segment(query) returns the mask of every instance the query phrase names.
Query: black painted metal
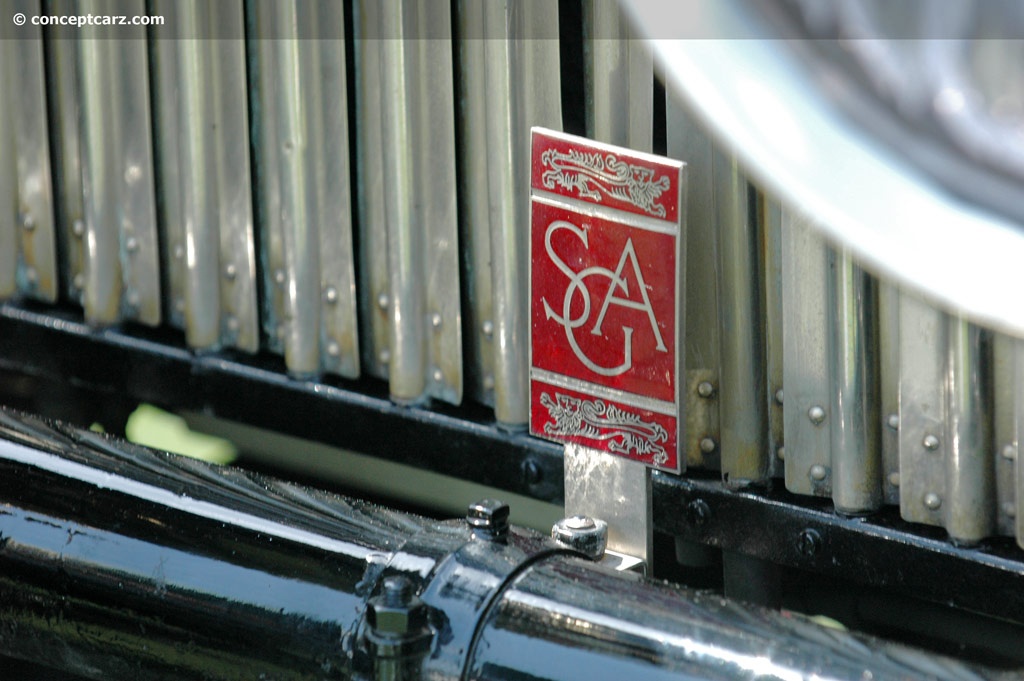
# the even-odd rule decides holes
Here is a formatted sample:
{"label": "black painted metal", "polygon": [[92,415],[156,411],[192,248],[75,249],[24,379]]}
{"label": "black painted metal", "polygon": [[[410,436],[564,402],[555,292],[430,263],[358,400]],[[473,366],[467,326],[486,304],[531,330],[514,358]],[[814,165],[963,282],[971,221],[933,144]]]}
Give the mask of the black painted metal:
{"label": "black painted metal", "polygon": [[900,593],[1017,621],[1024,621],[1024,566],[1020,549],[1008,538],[990,539],[974,549],[958,548],[950,543],[941,529],[909,525],[898,518],[898,508],[886,508],[869,519],[844,517],[835,513],[830,503],[799,498],[782,491],[732,491],[716,480],[685,479],[658,474],[654,482],[653,510],[659,530],[694,542],[784,565],[841,578],[865,585],[890,588]]}
{"label": "black painted metal", "polygon": [[[557,503],[562,499],[562,461],[559,447],[522,434],[509,434],[498,430],[484,409],[477,407],[398,407],[388,402],[385,385],[372,381],[348,382],[333,378],[321,383],[288,378],[279,359],[268,356],[251,357],[228,353],[197,356],[185,349],[179,335],[142,329],[96,331],[82,323],[78,312],[0,304],[0,368],[48,390],[61,388],[57,402],[73,389],[84,404],[116,405],[128,399],[149,401],[175,409],[196,410],[339,446]],[[717,481],[656,473],[654,480],[655,528],[660,532],[744,555],[876,587],[887,587],[910,595],[1024,623],[1024,553],[1009,540],[994,539],[973,550],[949,545],[942,530],[901,522],[896,508],[888,508],[869,518],[845,518],[835,514],[830,503],[783,492],[731,491]],[[36,403],[42,412],[62,413],[56,406]]]}
{"label": "black painted metal", "polygon": [[523,434],[499,431],[485,408],[469,404],[457,410],[438,405],[432,408],[396,406],[388,400],[386,384],[371,380],[353,382],[329,377],[317,382],[288,377],[281,358],[265,355],[253,357],[236,353],[197,355],[185,349],[181,335],[164,330],[95,330],[82,322],[80,311],[47,308],[42,311],[6,303],[0,306],[0,367],[100,396],[128,396],[170,408],[200,411],[485,484],[539,499],[560,502],[562,497],[561,448]]}
{"label": "black painted metal", "polygon": [[[760,674],[792,679],[824,671],[835,679],[996,678],[995,673],[917,651],[817,626],[801,617],[751,607],[613,571],[573,555],[538,534],[512,526],[506,534],[472,532],[465,521],[439,523],[228,468],[218,468],[0,410],[0,654],[33,659],[91,678],[315,679],[364,678],[373,672],[434,680],[626,678],[741,679]],[[413,590],[431,610],[416,619],[413,634],[435,641],[429,650],[403,651],[400,641],[384,636],[404,629],[380,613],[366,620],[367,602],[394,610],[413,601]],[[402,575],[399,585],[382,596],[378,584],[388,575]],[[373,659],[382,646],[398,657]]]}

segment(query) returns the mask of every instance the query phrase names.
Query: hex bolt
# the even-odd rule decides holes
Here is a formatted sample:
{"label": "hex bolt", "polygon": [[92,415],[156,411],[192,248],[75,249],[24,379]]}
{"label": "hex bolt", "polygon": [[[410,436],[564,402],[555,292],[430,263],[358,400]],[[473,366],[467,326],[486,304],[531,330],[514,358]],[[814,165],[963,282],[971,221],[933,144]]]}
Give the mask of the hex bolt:
{"label": "hex bolt", "polygon": [[712,383],[708,381],[703,381],[698,384],[697,388],[697,392],[700,397],[705,399],[710,398],[714,395],[714,387]]}
{"label": "hex bolt", "polygon": [[698,527],[705,525],[710,520],[711,514],[711,510],[708,504],[702,499],[694,499],[687,504],[686,511],[686,517],[689,524]]}
{"label": "hex bolt", "polygon": [[499,500],[487,498],[473,503],[469,505],[466,516],[466,522],[472,532],[473,538],[488,541],[501,541],[507,536],[509,529],[510,506]]}
{"label": "hex bolt", "polygon": [[797,549],[801,555],[807,558],[814,557],[820,549],[821,545],[821,538],[819,533],[815,530],[810,528],[806,528],[799,533],[797,540]]}
{"label": "hex bolt", "polygon": [[552,538],[559,543],[583,554],[592,559],[597,560],[603,556],[607,546],[608,530],[607,522],[584,515],[574,515],[560,520],[553,525],[551,532]]}
{"label": "hex bolt", "polygon": [[365,636],[368,650],[373,658],[375,678],[392,678],[396,679],[417,678],[416,672],[422,657],[429,649],[433,634],[428,625],[428,606],[414,594],[413,584],[408,578],[399,575],[385,578],[380,595],[370,599],[367,604],[366,615],[367,630]]}

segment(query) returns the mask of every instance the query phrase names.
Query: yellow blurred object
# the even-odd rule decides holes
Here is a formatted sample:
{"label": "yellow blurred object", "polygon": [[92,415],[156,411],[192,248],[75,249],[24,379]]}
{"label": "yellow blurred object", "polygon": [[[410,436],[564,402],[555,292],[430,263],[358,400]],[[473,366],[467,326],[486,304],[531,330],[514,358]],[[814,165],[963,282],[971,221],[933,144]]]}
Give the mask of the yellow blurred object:
{"label": "yellow blurred object", "polygon": [[142,404],[129,416],[125,429],[128,441],[183,455],[220,465],[230,464],[238,455],[236,447],[228,440],[190,430],[184,419],[149,404]]}

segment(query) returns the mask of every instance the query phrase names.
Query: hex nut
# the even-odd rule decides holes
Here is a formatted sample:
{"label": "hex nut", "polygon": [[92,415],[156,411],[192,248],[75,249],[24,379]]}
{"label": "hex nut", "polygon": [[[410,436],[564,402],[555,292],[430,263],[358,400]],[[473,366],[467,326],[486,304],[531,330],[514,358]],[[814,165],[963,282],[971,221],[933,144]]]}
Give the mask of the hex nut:
{"label": "hex nut", "polygon": [[474,538],[489,540],[499,540],[507,535],[509,528],[510,507],[507,503],[494,499],[484,499],[473,503],[467,508],[466,520],[467,524],[472,531]]}
{"label": "hex nut", "polygon": [[390,577],[385,580],[383,593],[369,600],[367,607],[367,624],[379,635],[403,636],[412,632],[417,632],[427,627],[427,605],[413,593],[411,584],[405,577]]}
{"label": "hex nut", "polygon": [[574,515],[557,521],[552,527],[551,536],[555,541],[588,557],[597,560],[603,556],[607,547],[608,527],[606,521],[582,515]]}

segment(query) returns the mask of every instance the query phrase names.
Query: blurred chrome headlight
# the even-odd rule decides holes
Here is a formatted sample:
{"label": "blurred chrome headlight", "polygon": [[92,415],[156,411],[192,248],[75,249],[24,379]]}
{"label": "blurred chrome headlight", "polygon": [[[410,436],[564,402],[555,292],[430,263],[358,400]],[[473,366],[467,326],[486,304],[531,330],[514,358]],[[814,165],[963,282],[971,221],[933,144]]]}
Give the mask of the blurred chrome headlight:
{"label": "blurred chrome headlight", "polygon": [[851,248],[868,267],[930,297],[948,309],[1009,332],[1024,335],[1024,306],[1018,302],[1024,287],[1024,55],[1024,9],[1018,2],[929,2],[777,0],[755,3],[732,0],[691,0],[674,3],[640,0],[630,4],[640,31],[652,39],[668,83],[762,187],[792,207],[813,217],[829,237]]}

